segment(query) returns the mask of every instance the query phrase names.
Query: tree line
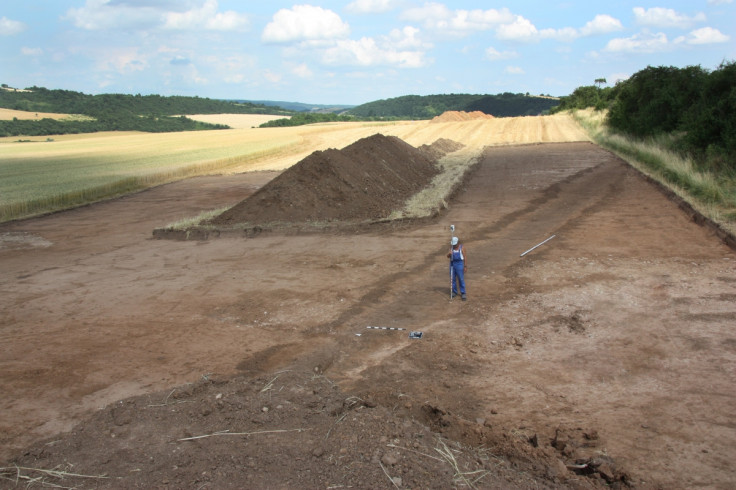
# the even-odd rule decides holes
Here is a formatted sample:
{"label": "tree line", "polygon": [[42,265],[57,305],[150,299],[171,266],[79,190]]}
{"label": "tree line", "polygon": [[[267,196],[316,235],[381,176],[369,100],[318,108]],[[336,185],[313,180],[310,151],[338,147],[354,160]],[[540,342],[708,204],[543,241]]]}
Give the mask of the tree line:
{"label": "tree line", "polygon": [[309,124],[331,122],[349,122],[358,120],[355,117],[347,115],[340,115],[333,113],[298,113],[288,118],[275,119],[262,124],[258,127],[264,128],[271,127],[284,127],[297,126]]}
{"label": "tree line", "polygon": [[159,117],[155,116],[131,116],[127,117],[104,118],[97,120],[59,120],[48,118],[37,120],[20,120],[16,118],[12,120],[0,120],[0,136],[41,136],[63,134],[93,133],[103,131],[139,131],[155,133],[218,129],[227,129],[228,126],[220,124],[212,124],[196,121],[183,116],[176,117],[168,116]]}
{"label": "tree line", "polygon": [[355,116],[367,118],[422,119],[430,119],[447,111],[463,111],[467,112],[480,111],[498,117],[510,117],[545,114],[549,112],[551,108],[560,103],[558,99],[550,97],[539,97],[522,94],[504,93],[496,95],[474,94],[450,94],[421,96],[417,95],[410,95],[370,102],[351,109],[345,113]]}
{"label": "tree line", "polygon": [[197,122],[180,115],[187,114],[212,114],[225,113],[248,114],[272,114],[279,111],[288,114],[292,112],[259,104],[228,101],[196,97],[178,96],[111,94],[92,95],[66,90],[53,90],[35,86],[23,91],[0,90],[0,107],[31,112],[44,112],[77,114],[89,116],[90,120],[57,120],[49,119],[0,121],[0,136],[64,134],[119,130],[131,130],[155,132],[186,131],[204,129],[224,129],[229,126]]}
{"label": "tree line", "polygon": [[665,134],[671,137],[671,148],[694,157],[702,166],[711,170],[736,172],[736,62],[723,62],[715,70],[707,70],[698,65],[682,68],[662,66],[645,68],[626,80],[616,83],[614,87],[599,88],[594,86],[579,87],[569,96],[563,97],[559,106],[554,111],[592,107],[599,110],[607,109],[606,123],[614,130],[639,138],[655,137]]}

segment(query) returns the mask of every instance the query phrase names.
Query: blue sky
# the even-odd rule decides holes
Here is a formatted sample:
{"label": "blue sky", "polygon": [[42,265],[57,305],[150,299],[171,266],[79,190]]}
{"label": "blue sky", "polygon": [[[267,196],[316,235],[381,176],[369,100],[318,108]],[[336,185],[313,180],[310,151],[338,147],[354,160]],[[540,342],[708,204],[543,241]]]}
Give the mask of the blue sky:
{"label": "blue sky", "polygon": [[460,1],[430,2],[407,0],[306,1],[298,3],[278,1],[186,0],[4,0],[0,6],[0,82],[19,89],[35,85],[91,93],[187,95],[216,98],[295,101],[319,104],[356,104],[409,94],[472,93],[496,94],[501,92],[565,95],[602,77],[612,84],[648,66],[699,66],[714,70],[721,62],[736,60],[736,3],[732,0],[551,1]]}

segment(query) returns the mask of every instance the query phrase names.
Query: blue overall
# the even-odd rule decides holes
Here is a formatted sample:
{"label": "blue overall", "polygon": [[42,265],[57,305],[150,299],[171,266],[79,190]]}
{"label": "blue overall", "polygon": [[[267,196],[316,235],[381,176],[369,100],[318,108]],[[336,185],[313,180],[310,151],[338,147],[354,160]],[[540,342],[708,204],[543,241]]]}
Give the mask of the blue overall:
{"label": "blue overall", "polygon": [[461,295],[466,293],[464,278],[464,257],[462,253],[462,245],[459,245],[457,250],[451,248],[450,270],[452,285],[452,291],[454,295],[458,295],[457,288],[457,283],[459,283],[460,291]]}

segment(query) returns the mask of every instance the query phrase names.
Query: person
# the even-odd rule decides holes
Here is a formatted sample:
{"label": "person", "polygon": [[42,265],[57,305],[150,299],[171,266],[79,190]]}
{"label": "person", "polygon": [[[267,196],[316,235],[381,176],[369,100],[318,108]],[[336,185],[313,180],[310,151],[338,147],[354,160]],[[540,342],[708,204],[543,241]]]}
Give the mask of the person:
{"label": "person", "polygon": [[459,243],[458,237],[452,237],[451,242],[451,248],[447,256],[450,260],[450,269],[452,289],[451,298],[454,298],[458,293],[458,283],[459,285],[459,290],[463,301],[467,301],[466,291],[466,287],[464,279],[464,274],[467,270],[467,251],[463,245]]}

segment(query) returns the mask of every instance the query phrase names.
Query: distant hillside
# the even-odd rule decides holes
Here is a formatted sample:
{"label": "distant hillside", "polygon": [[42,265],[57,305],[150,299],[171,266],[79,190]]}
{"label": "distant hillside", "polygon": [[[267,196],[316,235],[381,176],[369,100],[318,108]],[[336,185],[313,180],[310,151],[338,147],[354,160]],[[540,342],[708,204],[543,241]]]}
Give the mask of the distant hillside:
{"label": "distant hillside", "polygon": [[[119,111],[145,116],[170,116],[184,114],[211,114],[226,113],[249,114],[274,114],[274,108],[256,104],[186,96],[176,96],[113,94],[92,95],[66,90],[54,90],[35,86],[21,91],[5,87],[0,92],[0,107],[11,109],[35,112],[51,112],[77,114],[82,114],[94,117]],[[277,110],[276,114],[289,114],[289,111]]]}
{"label": "distant hillside", "polygon": [[250,103],[272,107],[277,107],[296,112],[325,113],[340,113],[355,107],[354,105],[336,105],[310,104],[298,102],[277,101],[265,100],[243,100],[234,102]]}
{"label": "distant hillside", "polygon": [[190,120],[182,114],[218,114],[223,113],[246,114],[281,114],[288,115],[293,113],[281,109],[248,103],[240,103],[196,97],[148,95],[108,94],[92,95],[66,90],[53,90],[35,86],[20,91],[4,85],[0,91],[0,108],[42,113],[62,113],[89,116],[83,120],[60,121],[51,119],[0,121],[0,136],[33,136],[58,134],[132,130],[150,132],[163,132],[220,129],[227,129],[225,125],[215,125]]}
{"label": "distant hillside", "polygon": [[543,114],[559,104],[559,100],[552,97],[541,97],[522,94],[503,93],[498,95],[489,95],[457,94],[423,96],[411,95],[371,102],[350,109],[347,113],[354,116],[367,118],[430,119],[447,111],[463,111],[468,112],[479,111],[498,117],[511,117]]}

